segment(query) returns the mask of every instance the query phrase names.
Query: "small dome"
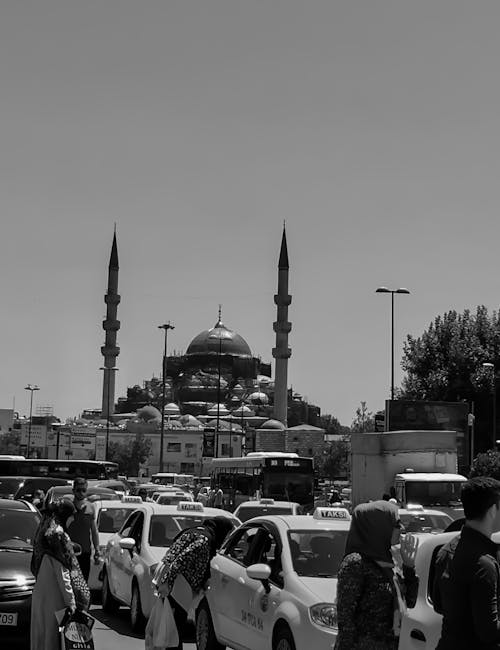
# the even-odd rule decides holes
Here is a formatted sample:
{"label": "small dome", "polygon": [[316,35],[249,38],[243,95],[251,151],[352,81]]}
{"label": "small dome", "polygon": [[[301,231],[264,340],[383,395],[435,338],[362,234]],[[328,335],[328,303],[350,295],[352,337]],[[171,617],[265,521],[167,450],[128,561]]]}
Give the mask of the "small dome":
{"label": "small dome", "polygon": [[197,428],[202,426],[200,421],[195,417],[194,416],[189,414],[185,414],[180,417],[178,421],[184,426],[186,427]]}
{"label": "small dome", "polygon": [[217,404],[213,404],[207,411],[208,416],[209,415],[217,415],[217,411],[220,415],[225,415],[229,414],[229,412],[225,405],[221,403],[220,405],[219,403],[219,408],[217,408]]}
{"label": "small dome", "polygon": [[253,404],[262,404],[260,405],[268,404],[269,400],[268,396],[264,393],[259,391],[257,391],[249,395],[248,400]]}
{"label": "small dome", "polygon": [[137,415],[138,419],[148,422],[148,421],[156,419],[161,419],[161,415],[160,411],[151,405],[147,405],[137,410]]}
{"label": "small dome", "polygon": [[175,415],[179,415],[180,414],[180,410],[178,406],[174,403],[169,403],[165,405],[164,411],[165,415],[169,415],[170,416]]}
{"label": "small dome", "polygon": [[[219,430],[228,431],[232,431],[236,433],[241,432],[242,430],[240,425],[223,420],[219,420]],[[215,428],[217,427],[217,421],[218,420],[214,419],[207,422],[207,426]]]}
{"label": "small dome", "polygon": [[229,329],[224,325],[219,317],[218,321],[212,329],[203,331],[194,338],[189,345],[186,351],[186,355],[202,355],[211,354],[216,355],[221,354],[234,356],[251,358],[251,351],[246,341],[237,333]]}
{"label": "small dome", "polygon": [[254,413],[248,406],[244,405],[241,406],[233,410],[232,413],[235,416],[242,417],[240,416],[246,417],[250,417],[254,415]]}
{"label": "small dome", "polygon": [[287,429],[286,428],[283,423],[277,420],[273,419],[269,419],[261,425],[261,429],[283,430]]}

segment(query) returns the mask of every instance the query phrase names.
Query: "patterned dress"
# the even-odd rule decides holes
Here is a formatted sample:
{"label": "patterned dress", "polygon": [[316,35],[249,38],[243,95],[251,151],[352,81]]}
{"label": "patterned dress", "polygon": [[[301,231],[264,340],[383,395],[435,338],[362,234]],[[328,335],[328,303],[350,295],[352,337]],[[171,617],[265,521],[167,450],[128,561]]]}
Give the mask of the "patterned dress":
{"label": "patterned dress", "polygon": [[210,575],[210,541],[206,532],[198,528],[193,528],[185,531],[178,536],[166,553],[162,561],[164,568],[160,577],[158,586],[160,591],[169,594],[178,575],[183,575],[195,593],[200,591]]}
{"label": "patterned dress", "polygon": [[[357,553],[351,553],[344,558],[339,570],[337,592],[337,608],[339,633],[334,650],[397,650],[398,640],[393,629],[396,598],[393,580],[393,570],[382,569],[376,562]],[[400,589],[408,607],[412,607],[416,602],[418,582],[414,569],[403,566],[403,576],[398,576]]]}

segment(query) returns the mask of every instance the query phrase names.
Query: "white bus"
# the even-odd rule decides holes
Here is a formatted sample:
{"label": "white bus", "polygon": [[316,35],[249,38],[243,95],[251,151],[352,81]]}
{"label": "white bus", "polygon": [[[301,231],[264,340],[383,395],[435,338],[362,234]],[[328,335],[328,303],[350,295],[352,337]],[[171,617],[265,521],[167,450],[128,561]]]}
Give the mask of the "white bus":
{"label": "white bus", "polygon": [[182,474],[171,472],[160,472],[152,475],[151,479],[153,483],[157,483],[163,485],[177,485],[182,486],[193,485],[195,479],[194,475],[188,474]]}

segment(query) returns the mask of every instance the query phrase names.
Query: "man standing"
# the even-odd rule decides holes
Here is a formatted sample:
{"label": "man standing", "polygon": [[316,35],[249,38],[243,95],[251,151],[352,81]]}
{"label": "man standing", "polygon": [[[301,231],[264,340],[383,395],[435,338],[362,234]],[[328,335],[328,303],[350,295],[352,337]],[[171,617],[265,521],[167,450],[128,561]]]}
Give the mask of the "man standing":
{"label": "man standing", "polygon": [[82,477],[77,477],[73,483],[73,489],[75,512],[68,522],[68,533],[72,541],[80,545],[82,550],[81,554],[77,557],[85,579],[87,582],[90,573],[91,551],[92,543],[94,547],[94,560],[97,565],[100,557],[98,533],[95,518],[95,513],[93,505],[86,499],[88,483],[86,479]]}
{"label": "man standing", "polygon": [[497,557],[498,547],[491,539],[493,532],[500,529],[500,482],[490,477],[477,477],[465,482],[462,487],[461,496],[465,517],[465,523],[461,533],[439,551],[436,563],[433,590],[434,609],[443,615],[442,631],[437,650],[491,650],[500,649],[500,575]]}

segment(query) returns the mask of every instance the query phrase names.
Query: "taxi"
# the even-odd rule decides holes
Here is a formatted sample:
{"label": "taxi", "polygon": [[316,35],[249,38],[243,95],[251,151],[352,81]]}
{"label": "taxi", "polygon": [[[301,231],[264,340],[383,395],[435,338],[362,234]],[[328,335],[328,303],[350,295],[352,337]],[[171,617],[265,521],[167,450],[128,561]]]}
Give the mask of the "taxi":
{"label": "taxi", "polygon": [[116,533],[122,526],[126,518],[142,503],[142,499],[137,496],[130,496],[124,495],[121,501],[111,500],[95,501],[93,504],[99,540],[99,544],[100,558],[98,564],[92,562],[88,581],[88,585],[91,590],[100,591],[102,588],[102,580],[101,576],[104,563],[103,559],[107,544],[112,535]]}
{"label": "taxi", "polygon": [[244,522],[251,518],[258,516],[277,515],[287,514],[292,515],[299,515],[303,514],[302,506],[298,503],[286,501],[277,501],[271,498],[262,498],[258,500],[252,500],[240,503],[234,513],[237,518]]}
{"label": "taxi", "polygon": [[416,505],[408,504],[407,508],[403,509],[399,509],[399,517],[403,526],[405,531],[413,534],[430,533],[439,533],[445,531],[448,526],[452,523],[453,519],[445,512],[433,509],[425,508],[421,505]]}
{"label": "taxi", "polygon": [[182,501],[194,502],[193,496],[189,493],[187,493],[180,491],[174,491],[170,492],[161,492],[155,500],[158,504],[165,505],[176,505]]}
{"label": "taxi", "polygon": [[136,508],[127,518],[118,532],[111,536],[107,543],[104,555],[104,566],[102,572],[102,606],[105,611],[110,612],[116,611],[121,604],[130,607],[130,620],[132,628],[136,633],[142,631],[153,606],[154,598],[152,579],[155,569],[176,536],[184,529],[201,525],[205,519],[217,516],[227,516],[236,528],[241,522],[230,513],[216,508],[206,508],[200,503],[183,501],[175,506],[163,505],[148,501],[136,504]]}
{"label": "taxi", "polygon": [[215,650],[224,645],[238,650],[306,650],[332,650],[338,633],[335,603],[338,569],[343,558],[351,517],[346,508],[320,507],[311,515],[269,515],[248,520],[234,531],[211,562],[211,576],[207,592],[196,609],[196,636],[197,650]]}

